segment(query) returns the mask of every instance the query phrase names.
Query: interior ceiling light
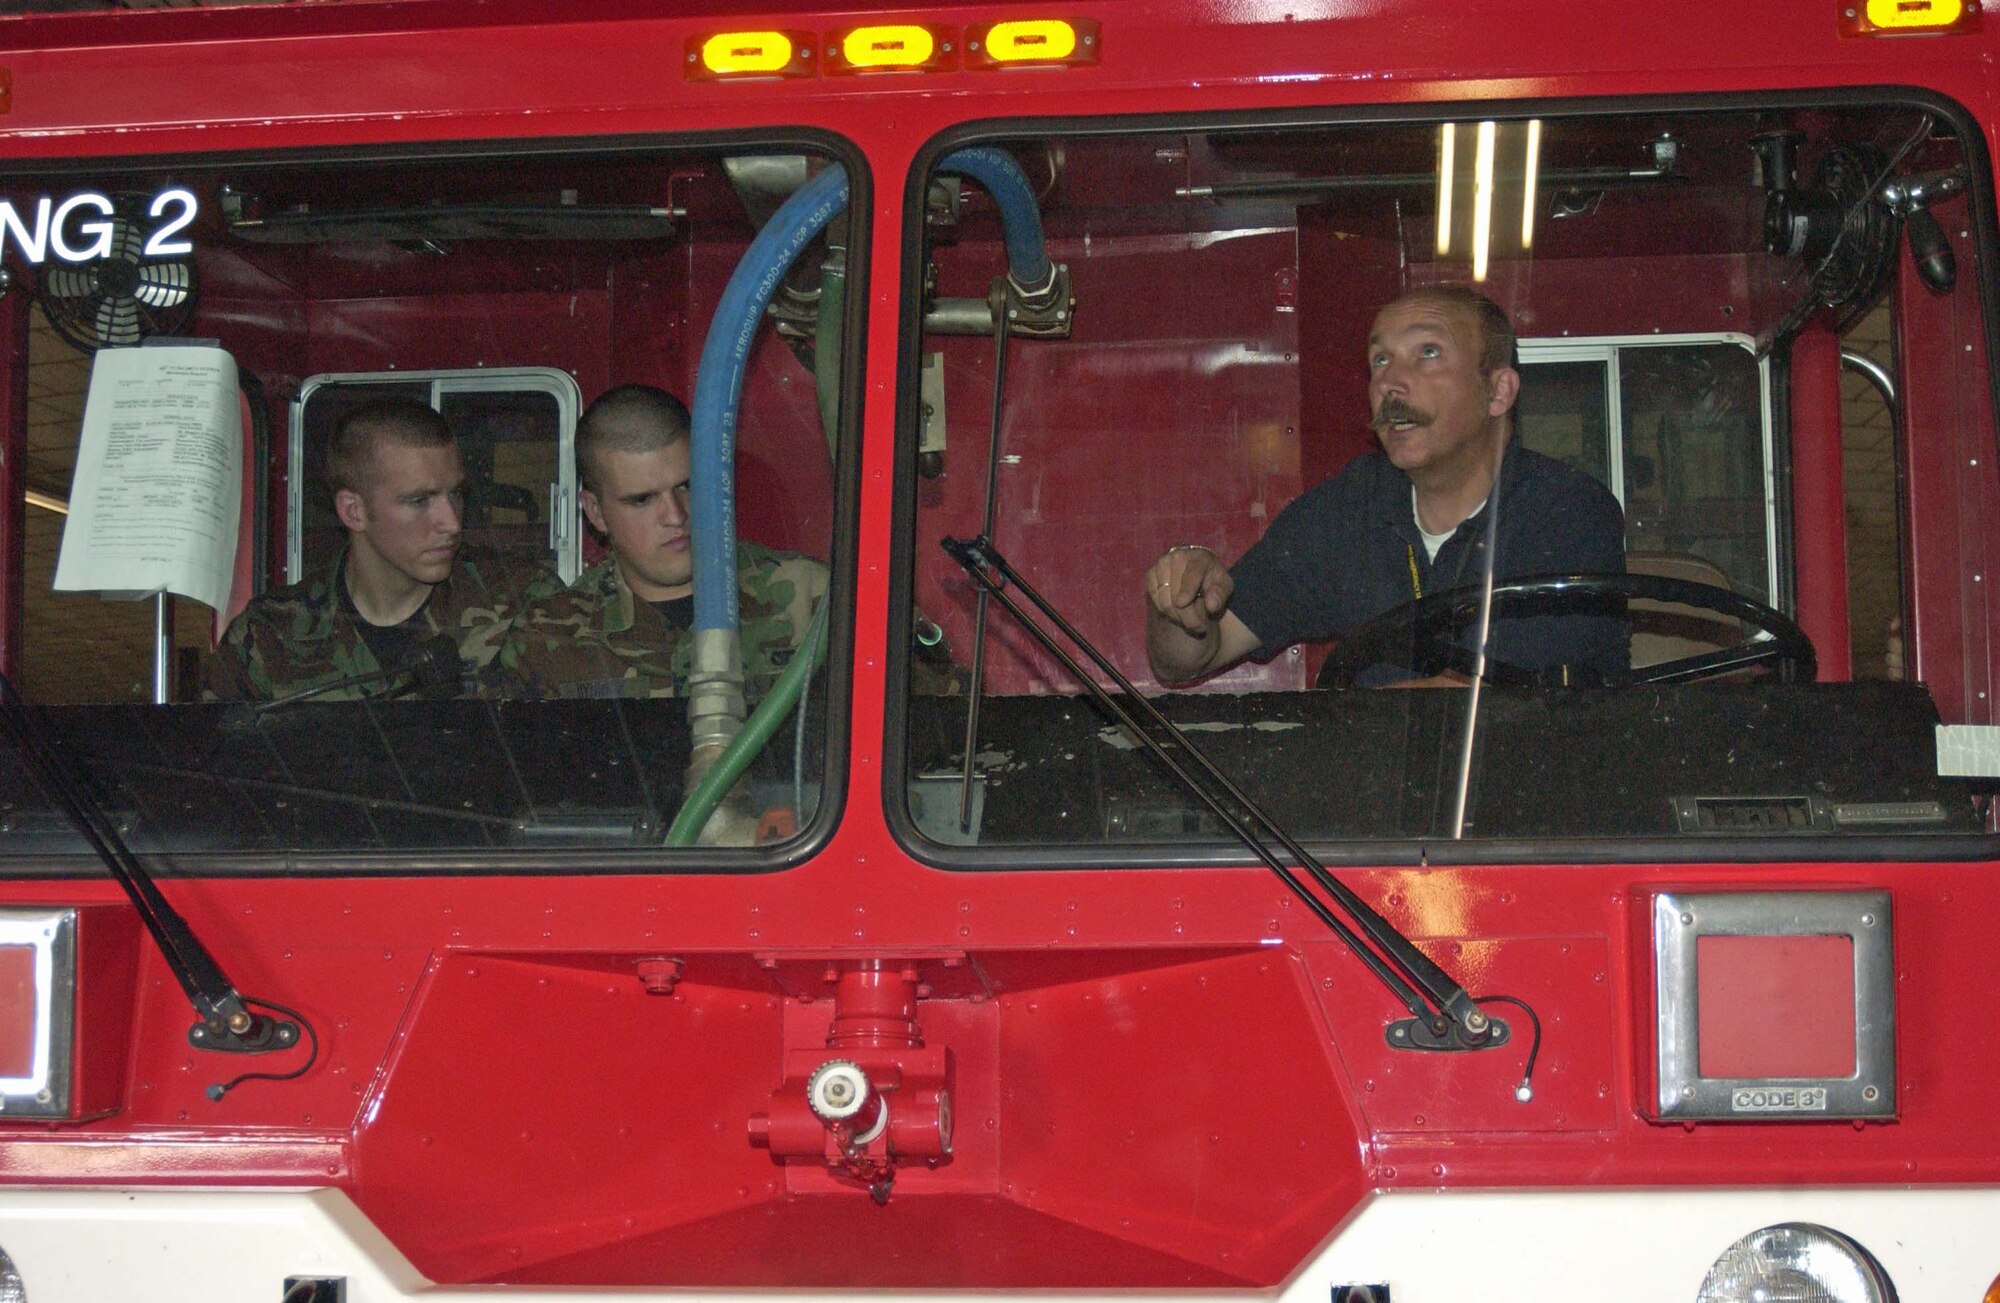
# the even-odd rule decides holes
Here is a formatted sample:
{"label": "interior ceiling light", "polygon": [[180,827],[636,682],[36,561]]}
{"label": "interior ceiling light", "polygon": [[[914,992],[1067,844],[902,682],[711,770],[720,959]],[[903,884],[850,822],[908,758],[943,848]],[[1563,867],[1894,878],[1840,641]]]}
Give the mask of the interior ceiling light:
{"label": "interior ceiling light", "polygon": [[[1541,122],[1504,122],[1489,120],[1473,124],[1444,123],[1440,128],[1436,185],[1437,200],[1436,247],[1439,259],[1451,258],[1459,248],[1460,232],[1466,232],[1464,251],[1474,282],[1486,281],[1492,259],[1528,252],[1532,247],[1540,176]],[[1460,141],[1459,125],[1472,127],[1472,141]]]}

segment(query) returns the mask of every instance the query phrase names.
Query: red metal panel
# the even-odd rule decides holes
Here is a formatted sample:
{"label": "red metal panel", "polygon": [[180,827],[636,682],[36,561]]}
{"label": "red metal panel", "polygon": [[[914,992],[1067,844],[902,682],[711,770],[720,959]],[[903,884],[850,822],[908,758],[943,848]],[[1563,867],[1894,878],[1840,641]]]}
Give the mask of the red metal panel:
{"label": "red metal panel", "polygon": [[[1907,492],[1909,599],[1913,620],[1910,673],[1929,688],[1946,722],[1991,722],[1997,718],[1991,696],[1993,678],[1992,609],[1987,580],[2000,562],[2000,541],[1990,523],[2000,515],[2000,478],[1996,478],[1996,447],[1983,319],[1981,278],[1963,276],[1949,295],[1933,294],[1901,259],[1894,293],[1897,357],[1902,373],[1902,455]],[[1939,206],[1938,217],[1962,267],[1971,266],[1974,256],[1969,215],[1961,198]]]}
{"label": "red metal panel", "polygon": [[[1483,935],[1427,937],[1424,947],[1476,995],[1508,994],[1534,1005],[1549,1023],[1527,1103],[1514,1097],[1534,1039],[1531,1024],[1515,1007],[1494,1004],[1489,1011],[1510,1025],[1508,1045],[1469,1056],[1386,1051],[1382,1030],[1392,1019],[1409,1016],[1336,943],[1316,943],[1309,948],[1323,1006],[1348,1069],[1350,1091],[1374,1135],[1411,1138],[1490,1133],[1611,1133],[1619,1121],[1608,1065],[1585,1049],[1615,1027],[1611,992],[1604,979],[1611,957],[1602,936],[1512,937]],[[1559,1010],[1560,1024],[1547,1015]]]}
{"label": "red metal panel", "polygon": [[1819,677],[1830,682],[1852,678],[1846,558],[1846,502],[1843,483],[1839,340],[1828,329],[1805,329],[1792,341],[1790,353],[1791,401],[1790,440],[1793,510],[1795,618],[1819,653]]}
{"label": "red metal panel", "polygon": [[[1046,1234],[1129,1280],[1191,1279],[1211,1269],[1255,1279],[1338,1222],[1343,1154],[1366,1148],[1368,1184],[1400,1186],[1966,1181],[2000,1168],[2000,1139],[1966,1122],[1987,1107],[2000,1047],[1955,1035],[1959,975],[1986,953],[1982,919],[2000,906],[1987,866],[1884,865],[1861,876],[1801,868],[1782,885],[1883,885],[1895,891],[1904,973],[1899,993],[1901,1118],[1894,1127],[1649,1127],[1627,1106],[1635,1056],[1649,1053],[1651,1021],[1608,1017],[1632,982],[1650,982],[1651,946],[1624,933],[1630,867],[1543,866],[1353,873],[1353,884],[1475,985],[1533,1000],[1546,1023],[1533,1103],[1512,1100],[1525,1046],[1444,1059],[1389,1050],[1380,1032],[1394,1005],[1260,873],[1248,870],[970,876],[914,870],[868,835],[848,837],[821,865],[767,878],[174,882],[169,889],[244,987],[302,1007],[326,1041],[321,1066],[295,1084],[244,1086],[217,1105],[201,1095],[234,1061],[187,1050],[188,1005],[149,951],[131,1108],[111,1131],[0,1137],[0,1171],[73,1181],[115,1170],[120,1181],[343,1182],[393,1240],[450,1279],[638,1280],[651,1270],[722,1279],[903,1280],[940,1270],[937,1244],[989,1264]],[[913,1172],[885,1210],[827,1178],[797,1190],[747,1140],[745,1121],[773,1087],[793,1010],[753,956],[824,945],[839,935],[858,953],[894,953],[927,937],[968,946],[995,993],[982,1005],[956,993],[921,1007],[927,1033],[961,1055],[965,1165]],[[1166,1223],[1087,1221],[1074,1201],[1126,1190],[1127,1144],[1151,1164],[1196,1163],[1210,1133],[1225,1156],[1305,1194],[1269,1246],[1217,1236],[1274,1217],[1262,1191],[1213,1166],[1185,1166],[1231,1191],[1193,1242],[1210,1246],[1208,1263],[1137,1246],[1169,1246]],[[817,1217],[926,1250],[868,1264],[780,1234]],[[692,986],[681,1003],[643,996],[631,962],[670,941],[689,958]],[[1691,867],[1672,875],[1683,889],[1779,885],[1753,869]],[[509,1184],[525,1162],[584,1166],[590,1182]],[[506,949],[498,959],[446,951],[419,993],[427,953],[471,936]],[[1058,1279],[1037,1250],[1007,1280]],[[188,1145],[190,1125],[258,1144]],[[1187,1079],[1192,1095],[1123,1088]],[[1296,1167],[1273,1135],[1308,1141]],[[971,1241],[948,1227],[984,1215]],[[1164,935],[1186,951],[1147,948]]]}
{"label": "red metal panel", "polygon": [[[549,11],[527,2],[493,8],[464,0],[438,0],[365,20],[369,34],[334,42],[319,34],[336,16],[304,17],[287,6],[262,14],[145,27],[155,14],[9,23],[15,86],[11,128],[23,136],[92,124],[138,129],[248,122],[372,109],[386,134],[439,135],[438,115],[483,115],[492,131],[573,130],[588,112],[671,100],[692,112],[662,126],[687,128],[719,110],[737,121],[829,121],[826,106],[861,97],[898,108],[937,95],[960,101],[1019,92],[1016,74],[972,71],[923,77],[817,79],[788,83],[785,97],[743,84],[675,82],[670,72],[688,40],[732,7],[649,20],[657,6],[607,4],[609,21],[584,21],[585,7],[564,8],[562,27],[518,16]],[[1189,0],[1107,24],[1103,64],[1051,74],[1066,111],[1143,110],[1164,99],[1189,104],[1188,86],[1200,85],[1202,107],[1224,108],[1223,93],[1249,87],[1269,101],[1437,99],[1443,67],[1459,97],[1569,93],[1662,93],[1835,78],[1853,83],[1925,79],[1916,70],[1977,57],[1992,46],[1991,33],[1922,42],[1840,41],[1813,0],[1745,9],[1715,0],[1634,14],[1608,33],[1600,9],[1578,0],[1544,0],[1531,11],[1454,11],[1448,24],[1401,4],[1332,9],[1279,25],[1263,7]],[[214,40],[190,59],[162,60],[146,45],[148,31],[167,41]],[[522,87],[534,87],[548,121],[522,123]],[[354,134],[348,119],[307,132],[325,139]],[[42,141],[41,152],[72,152],[73,141]],[[935,8],[930,15],[951,23],[965,15]],[[1716,30],[1730,30],[1733,39],[1717,49]]]}
{"label": "red metal panel", "polygon": [[[259,591],[286,582],[289,401],[297,395],[300,380],[309,373],[303,329],[304,303],[290,285],[226,256],[207,260],[191,336],[227,339],[240,371],[255,375],[264,386],[267,441],[263,473],[267,512],[263,551],[266,572],[258,577]],[[247,530],[254,521],[254,504],[246,488],[241,517]]]}
{"label": "red metal panel", "polygon": [[0,946],[0,1077],[25,1077],[33,1070],[35,1037],[37,1025],[37,990],[34,947],[20,945]]}
{"label": "red metal panel", "polygon": [[75,1118],[88,1119],[118,1113],[127,1107],[133,1047],[137,1038],[136,985],[142,951],[148,944],[136,912],[122,900],[115,903],[79,908],[77,917],[76,1034],[71,1113]]}
{"label": "red metal panel", "polygon": [[312,342],[308,374],[342,371],[412,370],[512,366],[554,366],[568,369],[574,358],[601,355],[608,328],[609,307],[604,294],[561,291],[550,293],[366,298],[308,301],[306,335]]}
{"label": "red metal panel", "polygon": [[[1281,954],[1257,950],[1106,951],[1087,957],[975,953],[963,962],[918,961],[936,995],[917,1006],[926,1042],[959,1056],[958,1149],[937,1168],[905,1167],[885,1215],[858,1188],[812,1164],[782,1169],[749,1142],[747,1121],[777,1080],[786,1048],[824,1045],[831,1009],[810,965],[784,967],[748,954],[689,954],[670,996],[642,995],[629,958],[600,954],[454,955],[434,965],[356,1139],[356,1197],[379,1224],[406,1228],[398,1243],[433,1280],[614,1284],[1161,1285],[1272,1283],[1360,1198],[1358,1141],[1293,963]],[[532,1200],[516,1178],[538,1172]]]}
{"label": "red metal panel", "polygon": [[240,404],[243,455],[240,480],[239,529],[231,571],[230,593],[224,607],[211,613],[209,646],[213,648],[218,643],[229,624],[258,592],[261,578],[256,572],[257,541],[255,535],[257,520],[256,507],[258,491],[268,483],[269,469],[259,457],[253,434],[253,408],[248,392],[242,395]]}
{"label": "red metal panel", "polygon": [[1366,362],[1369,331],[1379,308],[1405,288],[1402,251],[1392,242],[1357,240],[1326,222],[1301,217],[1299,232],[1299,317],[1312,325],[1298,331],[1300,420],[1305,433],[1300,442],[1301,487],[1310,487],[1331,476],[1355,457],[1379,445],[1370,423]]}
{"label": "red metal panel", "polygon": [[[695,968],[670,997],[644,995],[628,964],[600,955],[523,956],[458,954],[433,963],[385,1071],[355,1152],[356,1198],[377,1223],[411,1227],[405,1249],[429,1277],[443,1281],[498,1278],[545,1261],[769,1199],[776,1191],[776,1169],[746,1142],[745,1120],[775,1080],[781,1006],[774,990],[745,989],[749,963]],[[536,1199],[522,1201],[519,1175],[538,1171]],[[685,1247],[700,1261],[714,1246],[698,1234]],[[441,1202],[436,1192],[449,1185],[461,1195]]]}
{"label": "red metal panel", "polygon": [[1114,1236],[1176,1254],[1191,1263],[1187,1284],[1211,1275],[1274,1285],[1313,1242],[1361,1198],[1359,1137],[1296,961],[1274,951],[1251,949],[1185,962],[1169,950],[1131,955],[1132,969],[1080,981],[1037,983],[1038,961],[1016,957],[1015,993],[1003,1014],[1000,1133],[1006,1157],[1002,1188],[1029,1205]]}
{"label": "red metal panel", "polygon": [[1662,333],[1745,333],[1781,314],[1795,300],[1795,290],[1777,280],[1769,259],[1763,256],[1678,254],[1670,256],[1560,258],[1526,263],[1513,260],[1494,264],[1486,291],[1514,314],[1518,335],[1533,338],[1629,334],[1641,319],[1646,330]]}
{"label": "red metal panel", "polygon": [[611,311],[609,332],[603,346],[603,379],[596,387],[582,383],[586,404],[604,388],[623,383],[644,383],[658,385],[688,400],[702,340],[690,316],[689,251],[678,249],[667,254],[621,265],[613,274],[610,293]]}
{"label": "red metal panel", "polygon": [[9,1091],[22,1119],[48,1123],[94,1119],[118,1112],[123,1104],[134,1022],[134,981],[140,929],[135,911],[122,903],[76,906],[61,904],[41,908],[27,917],[43,924],[40,954],[36,944],[0,945],[0,1076],[23,1079],[35,1076],[38,1047],[46,1057],[44,1087]]}
{"label": "red metal panel", "polygon": [[[1297,314],[1268,294],[1217,293],[1215,286],[1268,285],[1297,266],[1292,231],[1238,233],[1238,238],[1167,235],[1120,241],[1054,241],[1050,256],[1069,265],[1076,294],[1093,308],[1077,314],[1074,335],[1057,347],[1020,339],[1009,344],[995,540],[1012,561],[1137,683],[1148,684],[1139,581],[1165,549],[1185,541],[1206,544],[1233,561],[1300,490]],[[990,428],[992,341],[962,337],[927,340],[926,348],[944,353],[949,437],[944,478],[920,483],[917,605],[943,627],[961,662],[970,657],[973,601],[968,583],[936,547],[940,536],[971,537],[981,530]],[[1066,673],[1002,620],[990,623],[986,681],[991,692],[1076,691]],[[979,294],[1005,263],[996,245],[966,244],[940,254],[940,281],[955,294]],[[1302,660],[1286,653],[1267,666],[1241,668],[1216,682],[1230,689],[1304,685]],[[1098,449],[1120,448],[1133,473],[1107,476]],[[1079,528],[1089,530],[1089,547],[1077,547]],[[1365,401],[1347,419],[1365,423]],[[1130,603],[1105,597],[1128,591]]]}
{"label": "red metal panel", "polygon": [[1699,1013],[1699,1073],[1706,1078],[1840,1078],[1852,1075],[1856,1062],[1855,977],[1851,936],[1711,936],[1697,939],[1697,998]]}

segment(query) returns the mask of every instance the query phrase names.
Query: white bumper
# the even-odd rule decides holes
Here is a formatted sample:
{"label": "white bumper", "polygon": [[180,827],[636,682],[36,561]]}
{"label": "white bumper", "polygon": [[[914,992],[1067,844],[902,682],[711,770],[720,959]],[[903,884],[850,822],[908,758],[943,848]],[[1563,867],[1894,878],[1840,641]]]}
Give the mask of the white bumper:
{"label": "white bumper", "polygon": [[[2000,1189],[1599,1190],[1561,1193],[1398,1193],[1374,1197],[1281,1291],[1172,1295],[1175,1300],[1269,1298],[1287,1303],[1325,1303],[1335,1285],[1388,1283],[1394,1303],[1551,1303],[1690,1303],[1711,1263],[1733,1240],[1757,1227],[1781,1221],[1815,1221],[1842,1231],[1868,1247],[1892,1278],[1903,1303],[1977,1303],[2000,1270]],[[155,1303],[279,1303],[286,1276],[344,1277],[350,1303],[432,1298],[544,1303],[608,1298],[799,1302],[800,1293],[440,1288],[426,1283],[341,1193],[330,1191],[124,1191],[0,1189],[0,1245],[20,1272],[27,1303],[98,1303],[136,1297]],[[939,1294],[953,1303],[976,1303],[982,1295]],[[916,1303],[924,1294],[898,1293],[898,1303]]]}

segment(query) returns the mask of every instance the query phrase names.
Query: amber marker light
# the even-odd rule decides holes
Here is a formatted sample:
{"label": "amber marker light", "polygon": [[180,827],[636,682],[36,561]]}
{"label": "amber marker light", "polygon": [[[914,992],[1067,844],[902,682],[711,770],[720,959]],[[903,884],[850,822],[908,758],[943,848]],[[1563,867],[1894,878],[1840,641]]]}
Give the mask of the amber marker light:
{"label": "amber marker light", "polygon": [[811,77],[814,72],[814,39],[810,34],[777,30],[757,30],[719,33],[691,38],[686,45],[685,74],[692,80],[727,80],[782,77]]}
{"label": "amber marker light", "polygon": [[955,30],[916,24],[886,24],[865,26],[832,32],[825,38],[824,69],[827,74],[843,74],[894,71],[943,71],[956,67],[957,45]]}
{"label": "amber marker light", "polygon": [[1838,0],[1842,36],[1909,35],[1966,32],[1977,30],[1981,13],[1980,0]]}
{"label": "amber marker light", "polygon": [[1099,57],[1099,24],[1092,20],[1022,19],[970,26],[965,31],[967,67],[983,69],[1006,67],[1055,67],[1097,64]]}
{"label": "amber marker light", "polygon": [[2000,1276],[1997,1276],[1987,1289],[1983,1297],[1983,1303],[2000,1303]]}

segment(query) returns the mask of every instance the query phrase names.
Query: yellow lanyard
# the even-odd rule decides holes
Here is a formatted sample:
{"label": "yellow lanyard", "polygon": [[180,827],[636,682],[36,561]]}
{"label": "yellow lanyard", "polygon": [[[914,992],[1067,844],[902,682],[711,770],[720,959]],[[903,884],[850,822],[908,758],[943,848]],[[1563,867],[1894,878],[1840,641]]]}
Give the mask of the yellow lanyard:
{"label": "yellow lanyard", "polygon": [[1407,545],[1407,551],[1409,568],[1414,598],[1421,599],[1423,595],[1418,564],[1416,559],[1413,545]]}

